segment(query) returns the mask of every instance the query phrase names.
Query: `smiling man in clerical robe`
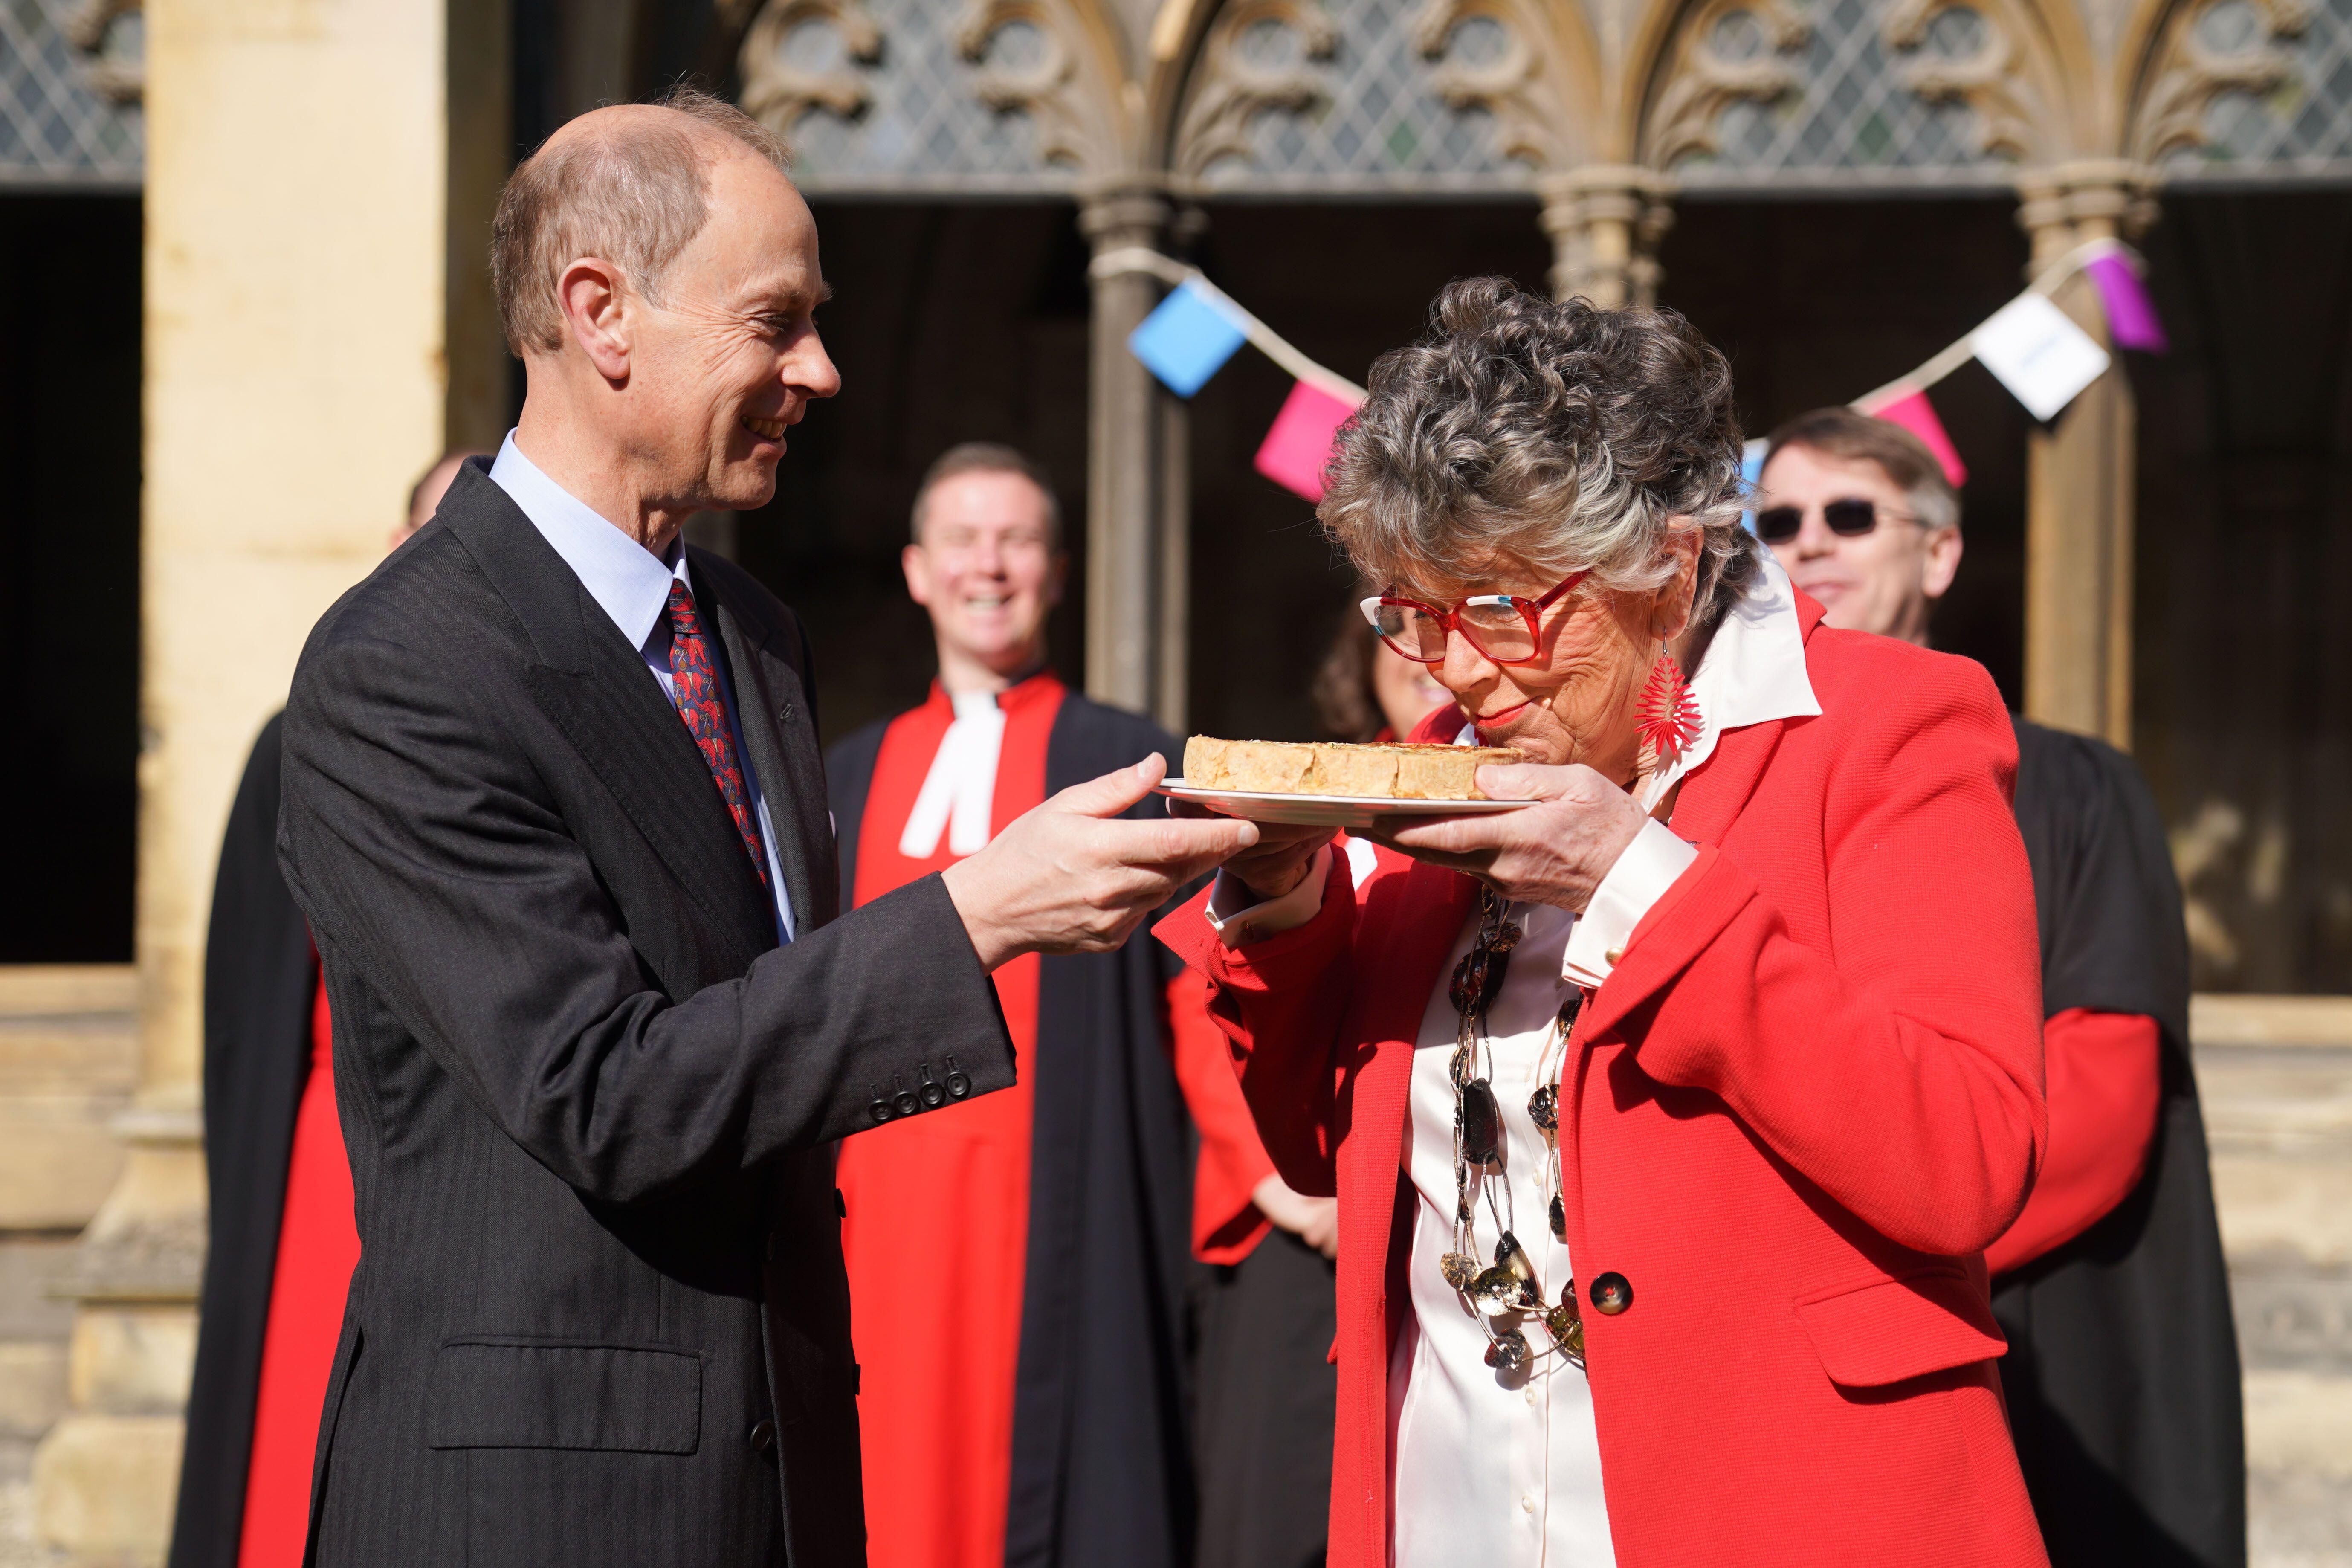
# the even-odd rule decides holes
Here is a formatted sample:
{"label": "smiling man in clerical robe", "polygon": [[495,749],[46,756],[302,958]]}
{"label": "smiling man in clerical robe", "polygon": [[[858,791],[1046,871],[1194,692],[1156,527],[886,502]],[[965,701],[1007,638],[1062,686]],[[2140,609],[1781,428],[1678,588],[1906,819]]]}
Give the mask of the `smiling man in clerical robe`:
{"label": "smiling man in clerical robe", "polygon": [[[1184,1302],[1194,1201],[1186,1100],[1174,1068],[1181,1056],[1203,1140],[1255,1142],[1223,1043],[1172,956],[1147,931],[1103,955],[1014,959],[993,975],[1019,1062],[1017,1085],[944,1119],[900,1113],[959,1091],[951,1060],[939,1080],[874,1085],[874,1128],[843,1142],[838,1169],[860,1385],[870,1563],[877,1568],[997,1568],[1004,1563],[1165,1568],[1190,1562],[1192,1483],[1185,1423]],[[1046,668],[1045,627],[1066,576],[1055,498],[1040,468],[1011,447],[975,443],[952,448],[925,476],[904,561],[909,595],[929,613],[940,670],[925,704],[847,737],[827,757],[845,884],[859,905],[976,852],[1012,820],[1065,786],[1174,745],[1154,724],[1072,692]]]}

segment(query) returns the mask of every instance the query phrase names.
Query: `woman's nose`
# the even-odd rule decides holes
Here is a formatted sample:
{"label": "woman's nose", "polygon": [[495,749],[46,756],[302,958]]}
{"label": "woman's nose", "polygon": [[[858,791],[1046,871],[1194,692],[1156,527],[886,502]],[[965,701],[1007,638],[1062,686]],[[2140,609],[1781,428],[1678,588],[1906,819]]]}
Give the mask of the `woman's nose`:
{"label": "woman's nose", "polygon": [[1433,670],[1441,684],[1458,696],[1468,694],[1494,679],[1499,670],[1465,634],[1457,629],[1448,633],[1444,660]]}

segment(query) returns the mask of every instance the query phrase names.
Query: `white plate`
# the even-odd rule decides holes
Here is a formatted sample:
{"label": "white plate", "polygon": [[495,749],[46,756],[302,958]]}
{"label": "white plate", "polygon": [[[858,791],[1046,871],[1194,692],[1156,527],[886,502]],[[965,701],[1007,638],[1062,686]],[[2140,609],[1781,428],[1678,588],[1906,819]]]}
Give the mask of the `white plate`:
{"label": "white plate", "polygon": [[1260,822],[1360,828],[1383,817],[1484,815],[1519,809],[1536,803],[1523,800],[1439,800],[1300,794],[1245,792],[1190,786],[1181,777],[1165,779],[1154,792],[1176,799],[1197,803],[1221,814]]}

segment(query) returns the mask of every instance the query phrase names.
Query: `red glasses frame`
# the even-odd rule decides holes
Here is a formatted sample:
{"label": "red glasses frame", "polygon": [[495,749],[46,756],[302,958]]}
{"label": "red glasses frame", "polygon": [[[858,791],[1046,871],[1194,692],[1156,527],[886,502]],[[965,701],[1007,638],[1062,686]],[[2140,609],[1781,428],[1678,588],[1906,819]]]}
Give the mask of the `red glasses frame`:
{"label": "red glasses frame", "polygon": [[[1382,641],[1402,657],[1417,663],[1433,666],[1444,662],[1443,647],[1434,658],[1403,647],[1380,628],[1380,611],[1384,606],[1409,607],[1426,613],[1447,634],[1460,633],[1488,660],[1498,665],[1525,665],[1540,660],[1539,613],[1591,574],[1590,568],[1573,573],[1536,599],[1507,595],[1471,595],[1447,609],[1419,600],[1394,595],[1377,595],[1361,600],[1359,606]],[[1462,611],[1472,606],[1502,606],[1514,607],[1525,620],[1531,643],[1538,645],[1526,657],[1505,659],[1490,651],[1471,627],[1461,621]]]}

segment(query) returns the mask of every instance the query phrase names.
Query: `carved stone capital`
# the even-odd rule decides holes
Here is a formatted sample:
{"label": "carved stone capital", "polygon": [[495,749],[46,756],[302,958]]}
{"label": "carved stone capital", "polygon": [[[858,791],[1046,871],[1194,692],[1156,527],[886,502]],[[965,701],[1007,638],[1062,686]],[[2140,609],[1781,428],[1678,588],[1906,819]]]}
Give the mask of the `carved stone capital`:
{"label": "carved stone capital", "polygon": [[2016,182],[2021,200],[2016,221],[2032,239],[2029,273],[2038,270],[2081,244],[2102,237],[2136,240],[2151,226],[2159,214],[2155,194],[2159,182],[2155,170],[2121,160],[2083,160],[2021,173]]}
{"label": "carved stone capital", "polygon": [[1580,297],[1603,309],[1654,307],[1662,273],[1656,258],[1657,248],[1672,224],[1672,182],[1651,169],[1629,165],[1591,165],[1538,180],[1542,205],[1540,224],[1555,246],[1550,281],[1555,299]]}
{"label": "carved stone capital", "polygon": [[1132,247],[1158,247],[1176,211],[1165,193],[1152,183],[1122,182],[1097,186],[1080,195],[1078,226],[1097,256]]}

